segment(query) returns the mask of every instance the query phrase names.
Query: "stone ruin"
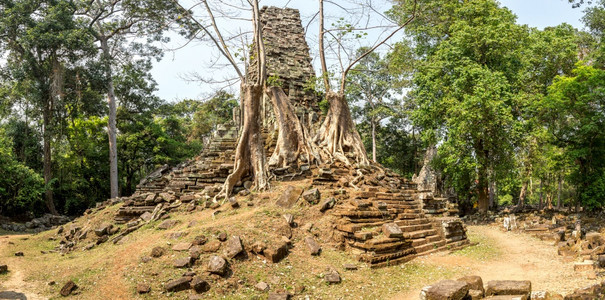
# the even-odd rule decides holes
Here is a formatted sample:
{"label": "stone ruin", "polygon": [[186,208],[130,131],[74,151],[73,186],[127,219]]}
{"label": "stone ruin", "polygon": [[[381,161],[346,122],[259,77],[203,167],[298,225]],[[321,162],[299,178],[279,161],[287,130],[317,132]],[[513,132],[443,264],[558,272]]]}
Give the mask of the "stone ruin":
{"label": "stone ruin", "polygon": [[[390,171],[374,166],[355,168],[336,163],[317,166],[302,165],[288,178],[312,178],[313,189],[296,194],[294,199],[303,198],[312,205],[319,204],[320,210],[334,218],[333,239],[338,247],[348,249],[373,267],[385,266],[408,261],[417,256],[443,250],[453,250],[469,244],[464,225],[457,217],[454,209],[448,210],[436,209],[430,205],[434,199],[431,190],[420,190],[417,184],[409,181]],[[220,204],[210,201],[220,190],[227,176],[232,170],[238,134],[238,121],[236,117],[233,122],[219,128],[208,145],[196,158],[173,168],[163,166],[141,181],[133,195],[125,199],[115,218],[116,223],[128,223],[128,228],[138,228],[142,223],[173,210],[189,211],[208,208],[217,208]],[[267,42],[268,74],[280,81],[283,88],[295,104],[300,119],[312,123],[318,123],[317,108],[319,97],[305,87],[315,77],[310,61],[309,51],[298,11],[265,6],[261,11],[264,35]],[[273,146],[271,122],[272,109],[269,102],[264,100],[263,109],[267,155],[271,155]],[[245,179],[235,185],[234,193],[248,195],[251,183]],[[272,171],[278,179],[292,171],[279,169]]]}
{"label": "stone ruin", "polygon": [[423,208],[425,213],[435,216],[459,216],[459,211],[457,198],[454,194],[447,191],[440,172],[434,168],[431,164],[437,153],[437,148],[434,146],[430,146],[426,150],[422,167],[418,175],[413,176],[412,181],[417,184],[418,189],[425,194],[433,194],[429,196],[420,195],[423,201]]}
{"label": "stone ruin", "polygon": [[482,278],[478,276],[467,276],[454,280],[443,280],[429,286],[424,287],[420,293],[420,300],[463,300],[492,299],[525,300],[529,299],[536,300],[572,300],[605,299],[605,281],[603,282],[578,289],[564,297],[560,294],[547,291],[532,291],[532,285],[530,281],[524,280],[494,280],[490,281],[484,286]]}

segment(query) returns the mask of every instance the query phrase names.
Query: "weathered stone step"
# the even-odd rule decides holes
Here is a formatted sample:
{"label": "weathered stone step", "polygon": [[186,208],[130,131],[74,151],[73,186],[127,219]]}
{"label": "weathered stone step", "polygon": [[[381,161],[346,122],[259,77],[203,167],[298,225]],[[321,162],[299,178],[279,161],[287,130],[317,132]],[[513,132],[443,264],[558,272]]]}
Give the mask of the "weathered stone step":
{"label": "weathered stone step", "polygon": [[415,254],[410,254],[406,256],[405,256],[395,259],[390,259],[382,262],[376,263],[370,265],[371,268],[379,268],[388,266],[392,266],[405,263],[410,261],[417,257],[417,255]]}
{"label": "weathered stone step", "polygon": [[404,232],[404,234],[403,234],[406,239],[412,239],[423,238],[429,236],[435,235],[437,234],[436,230],[432,229],[427,229],[429,230],[422,230],[410,232]]}
{"label": "weathered stone step", "polygon": [[433,242],[431,243],[427,243],[423,245],[417,247],[413,247],[415,248],[417,253],[420,254],[424,255],[425,254],[429,254],[426,252],[433,250],[437,251],[440,247],[445,246],[446,242],[444,240],[440,240],[440,241]]}
{"label": "weathered stone step", "polygon": [[411,225],[403,226],[399,226],[402,231],[405,232],[413,232],[417,231],[426,230],[432,229],[432,225],[429,223],[425,223],[427,224]]}
{"label": "weathered stone step", "polygon": [[430,222],[430,220],[426,218],[418,218],[414,219],[400,220],[395,221],[396,224],[401,227],[402,226],[418,225],[425,224],[429,224]]}
{"label": "weathered stone step", "polygon": [[362,261],[367,262],[371,264],[374,264],[382,262],[389,260],[390,261],[398,259],[402,257],[409,256],[415,254],[415,249],[413,248],[407,248],[402,250],[391,253],[380,255],[376,255],[368,254],[362,255],[358,258]]}

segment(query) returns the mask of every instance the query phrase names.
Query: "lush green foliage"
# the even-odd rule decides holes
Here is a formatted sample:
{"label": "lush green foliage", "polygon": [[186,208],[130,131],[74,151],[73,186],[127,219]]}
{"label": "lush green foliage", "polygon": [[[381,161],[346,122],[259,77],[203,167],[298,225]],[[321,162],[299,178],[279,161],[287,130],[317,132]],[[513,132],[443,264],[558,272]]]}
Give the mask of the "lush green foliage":
{"label": "lush green foliage", "polygon": [[11,148],[13,144],[11,140],[7,136],[4,130],[0,129],[0,170],[2,170],[2,176],[0,176],[0,213],[6,215],[23,214],[27,212],[38,212],[42,211],[43,202],[41,197],[44,190],[44,182],[42,178],[39,174],[16,159]]}

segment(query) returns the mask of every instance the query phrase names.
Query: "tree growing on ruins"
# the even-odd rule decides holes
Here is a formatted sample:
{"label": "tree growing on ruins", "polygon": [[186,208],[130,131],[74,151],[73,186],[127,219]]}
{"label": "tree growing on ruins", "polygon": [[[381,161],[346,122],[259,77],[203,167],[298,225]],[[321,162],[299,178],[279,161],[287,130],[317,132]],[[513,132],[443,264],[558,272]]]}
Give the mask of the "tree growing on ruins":
{"label": "tree growing on ruins", "polygon": [[[337,89],[333,89],[326,59],[325,34],[330,31],[325,27],[324,0],[319,0],[319,40],[318,44],[320,61],[322,72],[321,76],[325,91],[325,97],[329,104],[327,113],[314,141],[321,150],[322,158],[327,161],[340,161],[349,165],[355,162],[362,165],[369,163],[361,138],[355,127],[345,95],[345,91],[347,83],[347,76],[353,67],[363,59],[389,40],[394,35],[415,19],[416,15],[417,1],[401,1],[403,5],[409,6],[410,10],[399,26],[383,39],[357,56],[345,65],[341,65]],[[346,25],[339,30],[353,31],[353,29]],[[339,49],[344,47],[339,43]]]}
{"label": "tree growing on ruins", "polygon": [[266,59],[261,26],[258,0],[249,1],[252,12],[253,55],[256,59],[255,76],[249,76],[239,66],[218,25],[212,9],[206,0],[201,3],[206,9],[209,25],[196,19],[190,11],[174,0],[174,2],[191,23],[195,36],[198,31],[202,31],[204,36],[209,39],[236,72],[240,82],[240,98],[242,110],[242,127],[236,150],[233,172],[227,178],[222,191],[220,195],[228,196],[237,182],[248,175],[252,175],[256,188],[261,189],[268,187],[268,174],[260,122],[261,118],[260,109],[266,77]]}

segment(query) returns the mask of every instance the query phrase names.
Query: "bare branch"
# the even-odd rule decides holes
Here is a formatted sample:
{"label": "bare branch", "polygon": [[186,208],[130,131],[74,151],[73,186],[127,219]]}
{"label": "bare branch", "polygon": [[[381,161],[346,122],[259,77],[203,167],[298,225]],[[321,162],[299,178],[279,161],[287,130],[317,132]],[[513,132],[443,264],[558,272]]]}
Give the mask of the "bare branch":
{"label": "bare branch", "polygon": [[417,10],[417,0],[414,0],[414,6],[413,4],[412,14],[399,28],[394,31],[384,39],[371,48],[356,59],[346,68],[342,75],[341,81],[340,92],[344,93],[346,82],[346,78],[347,74],[353,66],[365,57],[374,51],[380,46],[388,41],[389,39],[415,19]]}

